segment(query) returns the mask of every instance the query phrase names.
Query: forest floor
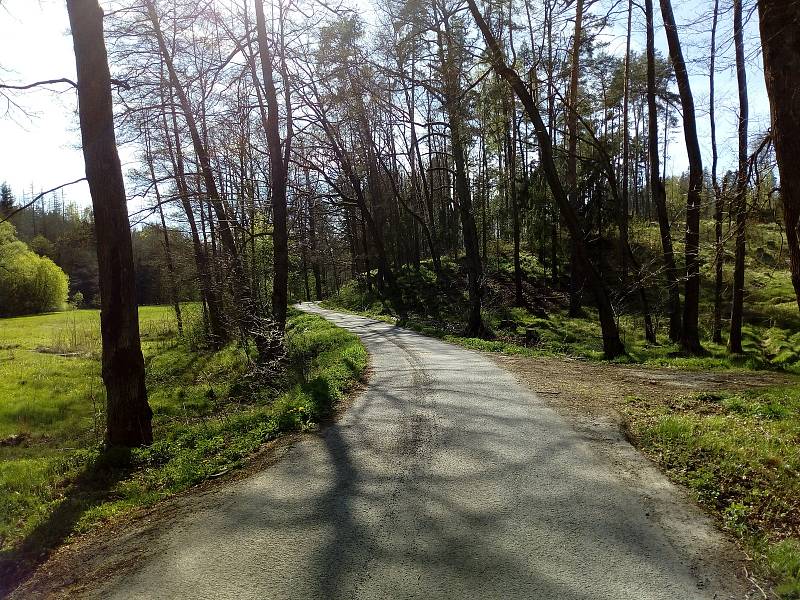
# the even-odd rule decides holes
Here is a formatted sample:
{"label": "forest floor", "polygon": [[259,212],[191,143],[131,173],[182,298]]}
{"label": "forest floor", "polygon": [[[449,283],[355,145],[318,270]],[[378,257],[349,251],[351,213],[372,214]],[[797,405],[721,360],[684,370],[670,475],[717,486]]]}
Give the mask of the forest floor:
{"label": "forest floor", "polygon": [[[163,504],[136,521],[99,532],[56,555],[16,596],[132,598],[160,596],[310,598],[432,596],[443,598],[480,597],[573,599],[635,597],[646,599],[758,598],[760,581],[747,576],[749,567],[733,544],[655,468],[629,445],[617,426],[576,426],[549,405],[555,384],[568,395],[554,375],[575,370],[572,361],[547,360],[536,369],[536,363],[494,364],[498,357],[471,351],[377,321],[323,311],[306,305],[359,335],[371,354],[371,380],[338,422],[316,435],[299,435],[268,449],[267,469],[221,485],[210,484]],[[508,372],[530,367],[544,373],[527,390]],[[588,381],[599,372],[587,371],[576,378]]]}

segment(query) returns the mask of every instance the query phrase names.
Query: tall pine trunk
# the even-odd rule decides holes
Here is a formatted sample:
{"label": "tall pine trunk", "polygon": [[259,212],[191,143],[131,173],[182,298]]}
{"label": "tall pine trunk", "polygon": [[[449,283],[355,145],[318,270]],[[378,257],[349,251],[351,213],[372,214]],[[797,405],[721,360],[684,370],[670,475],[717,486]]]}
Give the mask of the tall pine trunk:
{"label": "tall pine trunk", "polygon": [[628,113],[629,109],[630,83],[630,73],[631,69],[630,60],[633,0],[629,0],[628,6],[625,64],[624,71],[623,112],[623,169],[621,199],[621,205],[619,209],[619,252],[622,288],[627,286],[628,271],[629,227],[629,183],[630,143]]}
{"label": "tall pine trunk", "polygon": [[686,268],[686,277],[684,297],[683,325],[680,340],[682,348],[688,353],[697,354],[704,352],[699,337],[699,307],[700,295],[699,240],[700,212],[703,179],[702,158],[698,138],[694,102],[687,69],[670,0],[660,0],[661,10],[671,59],[674,69],[679,91],[683,116],[683,128],[689,166],[689,185],[686,208],[685,258]]}
{"label": "tall pine trunk", "polygon": [[712,328],[712,341],[718,344],[722,343],[722,300],[724,249],[722,223],[723,216],[724,200],[718,179],[718,151],[716,133],[715,78],[717,44],[716,39],[719,11],[719,0],[715,0],[712,23],[709,80],[709,113],[712,155],[712,164],[711,173],[714,196],[715,252],[714,268],[715,272],[713,324]]}
{"label": "tall pine trunk", "polygon": [[681,334],[681,305],[678,284],[678,272],[673,249],[669,216],[667,212],[665,191],[659,168],[658,114],[656,102],[654,14],[652,0],[645,0],[647,40],[647,92],[648,114],[648,148],[650,168],[650,185],[653,203],[656,208],[659,226],[667,287],[670,319],[669,332],[670,339],[674,342],[679,341]]}
{"label": "tall pine trunk", "polygon": [[[572,206],[581,224],[580,213],[577,165],[578,131],[578,113],[580,54],[584,0],[576,0],[576,10],[573,43],[571,55],[571,66],[569,96],[567,111],[567,160],[566,185],[568,196]],[[579,314],[582,302],[582,292],[584,275],[581,268],[577,246],[578,241],[572,238],[570,258],[569,313],[570,317],[575,317]]]}
{"label": "tall pine trunk", "polygon": [[451,135],[451,146],[455,176],[455,189],[464,245],[468,280],[468,293],[469,303],[467,323],[467,335],[481,335],[485,330],[481,312],[483,291],[482,266],[477,229],[473,213],[471,191],[467,175],[465,137],[464,132],[465,114],[456,63],[456,58],[453,54],[454,43],[448,17],[445,13],[442,20],[445,29],[446,43],[442,40],[443,35],[439,31],[439,53],[444,79],[445,108]]}
{"label": "tall pine trunk", "polygon": [[273,277],[272,310],[276,327],[282,336],[286,320],[288,296],[288,267],[287,182],[288,165],[285,161],[284,152],[288,155],[290,149],[288,139],[285,148],[282,148],[279,121],[278,97],[273,75],[272,57],[269,49],[262,0],[255,0],[256,26],[258,47],[262,70],[267,108],[264,125],[269,152],[271,199],[273,211]]}

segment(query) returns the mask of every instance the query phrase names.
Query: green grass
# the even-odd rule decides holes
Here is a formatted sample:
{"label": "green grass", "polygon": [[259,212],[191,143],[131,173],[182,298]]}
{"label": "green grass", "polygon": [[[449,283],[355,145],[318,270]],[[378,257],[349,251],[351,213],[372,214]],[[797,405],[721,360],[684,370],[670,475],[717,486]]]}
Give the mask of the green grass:
{"label": "green grass", "polygon": [[779,582],[778,591],[783,598],[800,598],[800,442],[800,386],[785,386],[776,388],[737,393],[698,394],[676,399],[668,405],[631,397],[624,408],[633,440],[660,463],[670,476],[688,487],[700,503],[717,515],[725,527],[744,541],[760,565],[770,571]]}
{"label": "green grass", "polygon": [[[366,351],[355,336],[316,316],[292,313],[287,326],[287,370],[267,386],[248,379],[247,353],[234,343],[214,353],[194,347],[191,334],[178,337],[171,311],[165,307],[141,307],[140,316],[149,397],[154,415],[154,443],[149,448],[102,452],[104,392],[99,375],[98,311],[79,311],[0,320],[0,470],[0,590],[41,559],[42,553],[56,546],[73,533],[86,531],[100,522],[157,501],[242,464],[259,446],[284,432],[310,429],[326,419],[347,390],[361,378],[367,363]],[[188,322],[193,308],[187,305]]]}

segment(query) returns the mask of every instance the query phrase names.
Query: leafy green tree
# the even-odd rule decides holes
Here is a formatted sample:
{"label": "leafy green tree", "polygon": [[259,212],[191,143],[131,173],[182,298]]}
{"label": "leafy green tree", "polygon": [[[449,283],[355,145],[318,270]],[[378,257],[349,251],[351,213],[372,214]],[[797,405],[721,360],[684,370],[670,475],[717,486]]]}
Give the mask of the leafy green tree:
{"label": "leafy green tree", "polygon": [[41,234],[37,234],[28,244],[30,249],[37,254],[51,258],[55,257],[55,245],[47,238]]}
{"label": "leafy green tree", "polygon": [[61,309],[66,302],[68,291],[68,277],[53,261],[30,250],[27,245],[16,238],[14,226],[9,223],[0,223],[0,316],[8,316],[38,313]]}

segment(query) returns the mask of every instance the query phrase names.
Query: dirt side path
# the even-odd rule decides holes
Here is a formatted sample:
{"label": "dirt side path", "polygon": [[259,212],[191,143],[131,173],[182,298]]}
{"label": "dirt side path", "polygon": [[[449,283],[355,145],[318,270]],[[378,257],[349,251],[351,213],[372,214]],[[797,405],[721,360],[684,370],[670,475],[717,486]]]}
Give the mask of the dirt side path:
{"label": "dirt side path", "polygon": [[[687,534],[697,523],[696,508],[686,489],[668,482],[656,464],[632,446],[626,432],[626,422],[623,412],[628,398],[633,396],[652,402],[665,402],[681,396],[703,392],[731,392],[791,384],[800,385],[800,377],[772,372],[731,372],[691,371],[598,363],[562,358],[509,356],[492,354],[493,360],[512,374],[573,426],[601,459],[613,464],[619,478],[648,498],[650,508],[648,517],[659,524],[675,544],[685,543]],[[715,553],[735,569],[738,576],[750,584],[746,598],[765,598],[770,584],[754,578],[752,561],[739,549],[736,541],[722,533],[700,528],[690,534],[698,545],[716,549]],[[720,544],[718,539],[728,537],[728,543]]]}
{"label": "dirt side path", "polygon": [[610,408],[618,407],[627,397],[634,396],[646,399],[664,399],[698,392],[735,391],[795,383],[800,385],[800,379],[790,375],[765,371],[736,372],[688,371],[672,369],[598,363],[575,359],[538,357],[511,356],[491,354],[495,362],[512,372],[535,392],[554,401],[555,406],[567,405],[582,410],[608,413]]}

